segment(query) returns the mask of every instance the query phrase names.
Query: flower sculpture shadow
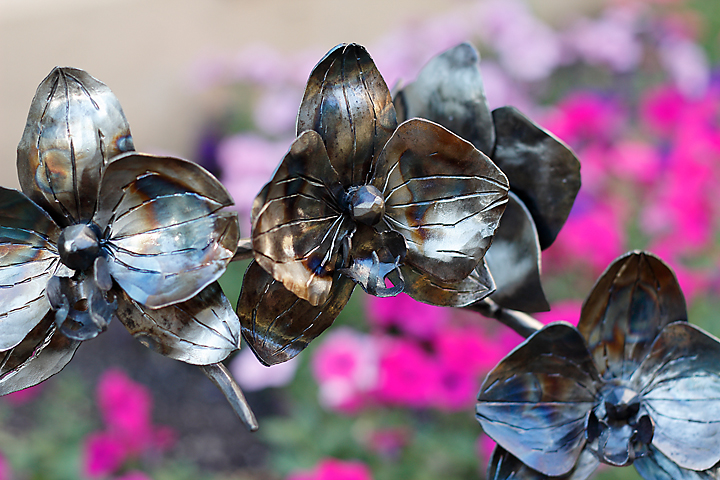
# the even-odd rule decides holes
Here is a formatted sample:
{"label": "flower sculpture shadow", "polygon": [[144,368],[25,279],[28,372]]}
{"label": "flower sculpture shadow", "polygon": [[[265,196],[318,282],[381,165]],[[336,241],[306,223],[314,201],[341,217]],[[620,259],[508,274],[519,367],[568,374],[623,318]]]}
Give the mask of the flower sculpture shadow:
{"label": "flower sculpture shadow", "polygon": [[[479,65],[479,54],[470,43],[463,43],[433,58],[421,71],[416,80],[398,91],[394,100],[399,120],[415,117],[426,118],[445,127],[474,144],[476,148],[487,154],[508,177],[510,184],[509,201],[491,246],[485,258],[497,288],[490,298],[503,307],[528,312],[549,311],[540,281],[540,252],[551,245],[567,219],[580,187],[580,163],[568,146],[534,123],[513,107],[503,107],[490,111],[485,93]],[[414,291],[415,286],[411,283],[405,291],[421,301],[438,305],[462,307],[480,300],[464,294],[471,278],[454,286],[446,284],[446,290],[457,290],[455,295],[433,291]]]}
{"label": "flower sculpture shadow", "polygon": [[247,271],[238,308],[245,338],[262,363],[271,364],[289,360],[329,326],[348,300],[356,282],[368,293],[379,296],[394,295],[413,284],[413,291],[457,284],[473,274],[473,298],[483,298],[495,288],[482,262],[507,201],[508,182],[504,174],[486,156],[469,143],[438,124],[422,119],[412,119],[398,125],[390,92],[366,50],[357,44],[335,46],[317,65],[310,75],[296,124],[298,136],[273,177],[256,199],[252,213],[254,262]]}
{"label": "flower sculpture shadow", "polygon": [[226,377],[224,367],[218,363],[239,347],[240,323],[216,281],[236,252],[239,233],[236,213],[221,210],[233,202],[224,187],[207,172],[190,161],[135,153],[129,127],[117,99],[107,87],[83,71],[70,68],[55,68],[38,87],[18,149],[17,165],[22,192],[0,187],[0,318],[2,362],[0,369],[0,395],[35,385],[61,370],[70,360],[81,342],[96,336],[116,317],[145,345],[172,358],[209,368],[209,377]]}
{"label": "flower sculpture shadow", "polygon": [[685,300],[673,272],[662,261],[648,253],[633,252],[616,260],[600,278],[583,306],[577,329],[565,323],[551,324],[534,334],[507,356],[487,377],[481,388],[476,409],[478,419],[486,433],[498,442],[488,477],[494,479],[547,479],[581,480],[588,477],[601,462],[617,466],[633,465],[645,479],[717,479],[717,464],[720,460],[720,341],[687,322]]}

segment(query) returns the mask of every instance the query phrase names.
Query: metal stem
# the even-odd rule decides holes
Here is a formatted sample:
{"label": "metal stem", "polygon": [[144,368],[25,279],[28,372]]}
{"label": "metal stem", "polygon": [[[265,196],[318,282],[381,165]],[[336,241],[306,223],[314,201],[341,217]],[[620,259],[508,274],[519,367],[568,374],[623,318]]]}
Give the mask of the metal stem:
{"label": "metal stem", "polygon": [[533,317],[523,312],[518,311],[501,307],[488,297],[465,308],[475,311],[486,317],[498,320],[505,325],[511,328],[525,338],[526,338],[545,326]]}
{"label": "metal stem", "polygon": [[241,260],[252,259],[253,257],[252,239],[250,237],[246,238],[240,238],[237,247],[236,252],[231,261],[237,261]]}
{"label": "metal stem", "polygon": [[258,430],[259,427],[256,419],[243,393],[224,364],[221,363],[199,366],[203,372],[222,392],[225,396],[235,412],[251,432]]}

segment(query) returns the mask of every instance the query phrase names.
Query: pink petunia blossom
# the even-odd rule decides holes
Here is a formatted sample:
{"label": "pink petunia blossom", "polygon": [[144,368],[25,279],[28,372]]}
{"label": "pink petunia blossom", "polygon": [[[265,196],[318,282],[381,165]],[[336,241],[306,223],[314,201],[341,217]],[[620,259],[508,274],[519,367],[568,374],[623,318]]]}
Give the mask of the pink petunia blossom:
{"label": "pink petunia blossom", "polygon": [[44,388],[45,383],[42,383],[37,385],[20,390],[9,394],[4,397],[4,399],[13,405],[18,406],[29,402],[36,398],[40,394]]}
{"label": "pink petunia blossom", "polygon": [[250,348],[244,348],[230,361],[229,369],[240,386],[246,391],[255,391],[262,390],[267,388],[280,387],[284,386],[291,382],[298,367],[299,361],[296,357],[288,361],[268,367],[260,363]]}
{"label": "pink petunia blossom", "polygon": [[626,122],[626,115],[621,106],[613,99],[593,92],[579,91],[569,95],[559,102],[553,110],[549,111],[541,122],[543,127],[574,148],[578,148],[584,142],[590,141],[605,144],[613,142],[623,130]]}
{"label": "pink petunia blossom", "polygon": [[376,393],[377,400],[392,405],[399,405],[417,408],[426,408],[432,405],[434,396],[438,388],[439,376],[439,366],[434,358],[416,342],[400,337],[394,338],[383,338],[380,347],[380,359],[379,376]]}
{"label": "pink petunia blossom", "polygon": [[127,458],[128,453],[125,441],[115,434],[107,432],[96,432],[88,436],[84,441],[83,462],[84,471],[87,476],[92,479],[101,478],[114,473],[121,467]]}
{"label": "pink petunia blossom", "polygon": [[372,480],[373,476],[368,466],[359,461],[353,460],[340,460],[332,458],[328,458],[321,460],[311,471],[299,471],[290,473],[285,480]]}
{"label": "pink petunia blossom", "polygon": [[562,321],[577,325],[580,315],[582,305],[582,301],[578,300],[566,300],[554,303],[553,303],[549,312],[541,312],[534,314],[534,317],[542,323],[547,324],[554,322]]}
{"label": "pink petunia blossom", "polygon": [[426,304],[416,301],[406,294],[401,294],[396,296],[383,298],[371,296],[367,296],[365,305],[368,318],[371,324],[382,329],[396,329],[419,339],[430,339],[449,322],[451,314],[449,309]]}
{"label": "pink petunia blossom", "polygon": [[319,386],[319,400],[322,405],[328,408],[349,413],[354,412],[362,407],[367,396],[377,386],[379,358],[375,343],[368,335],[364,335],[349,328],[339,328],[328,333],[314,351],[311,366],[313,374]]}

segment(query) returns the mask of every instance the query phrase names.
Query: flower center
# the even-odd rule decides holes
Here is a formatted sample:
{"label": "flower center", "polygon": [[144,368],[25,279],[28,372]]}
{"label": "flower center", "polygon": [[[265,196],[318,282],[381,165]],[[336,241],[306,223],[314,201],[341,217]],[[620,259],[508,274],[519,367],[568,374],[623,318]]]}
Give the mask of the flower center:
{"label": "flower center", "polygon": [[94,224],[88,225],[79,224],[66,227],[60,234],[58,242],[58,251],[62,262],[68,267],[77,271],[82,271],[87,269],[92,266],[94,261],[98,256],[100,252],[99,233],[98,229]]}
{"label": "flower center", "polygon": [[385,212],[385,203],[381,192],[375,187],[371,185],[363,185],[363,186],[351,188],[348,192],[347,197],[348,206],[351,216],[354,220],[371,226],[377,224],[381,219]]}
{"label": "flower center", "polygon": [[632,389],[618,385],[608,385],[601,392],[601,401],[590,414],[587,421],[586,436],[590,449],[594,451],[601,460],[612,465],[623,466],[632,464],[635,458],[642,456],[646,450],[646,446],[652,441],[654,430],[653,421],[643,406],[639,395]]}

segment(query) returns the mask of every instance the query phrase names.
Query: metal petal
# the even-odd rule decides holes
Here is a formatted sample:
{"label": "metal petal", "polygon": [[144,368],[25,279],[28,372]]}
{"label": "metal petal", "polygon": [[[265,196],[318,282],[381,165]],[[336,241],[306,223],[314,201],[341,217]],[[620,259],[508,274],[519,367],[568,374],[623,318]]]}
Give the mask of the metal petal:
{"label": "metal petal", "polygon": [[56,67],[41,83],[32,102],[23,136],[18,146],[17,163],[18,173],[23,192],[53,215],[54,219],[62,226],[89,221],[95,210],[98,188],[103,169],[114,156],[135,149],[127,121],[117,99],[108,87],[82,70]]}
{"label": "metal petal", "polygon": [[441,125],[474,144],[476,148],[487,155],[491,155],[495,140],[495,131],[492,117],[486,98],[479,66],[480,56],[476,49],[469,43],[463,43],[433,58],[420,72],[415,82],[408,85],[397,94],[394,100],[399,122],[415,117],[425,118]]}
{"label": "metal petal", "polygon": [[513,192],[509,192],[509,200],[491,245],[485,256],[497,288],[491,298],[502,307],[527,312],[549,311],[550,307],[543,292],[540,275],[541,269],[541,260],[539,240],[535,226],[529,211]]}
{"label": "metal petal", "polygon": [[445,284],[438,282],[428,275],[408,265],[404,265],[402,270],[406,283],[404,292],[416,300],[433,305],[453,307],[465,307],[481,300],[491,294],[495,289],[495,285],[484,258],[472,273],[461,282],[453,284]]}
{"label": "metal petal", "polygon": [[219,210],[232,203],[228,193],[217,180],[196,164],[181,159],[135,154],[122,156],[107,167],[100,188],[100,207],[96,216],[96,223],[105,230],[105,251],[109,258],[111,275],[130,297],[150,308],[159,308],[190,299],[222,275],[238,244],[239,233],[237,213]]}
{"label": "metal petal", "polygon": [[475,269],[487,250],[507,202],[508,181],[504,174],[483,154],[467,142],[443,127],[423,119],[412,119],[401,124],[388,142],[378,162],[377,176],[372,182],[384,195],[386,213],[383,220],[387,227],[399,232],[405,237],[408,248],[406,263],[434,277],[439,283],[460,283]]}
{"label": "metal petal", "polygon": [[354,227],[348,216],[343,214],[338,202],[343,193],[338,176],[330,163],[321,136],[316,131],[306,131],[296,139],[268,186],[260,195],[265,197],[262,207],[257,207],[252,232],[253,246],[256,261],[289,290],[314,305],[323,304],[329,296],[342,241]]}
{"label": "metal petal", "polygon": [[597,370],[580,334],[569,324],[556,323],[548,326],[534,334],[507,356],[488,375],[481,388],[476,408],[477,418],[486,433],[500,445],[532,468],[546,475],[555,476],[567,474],[574,466],[585,444],[585,427],[589,413],[594,406],[598,385]]}
{"label": "metal petal", "polygon": [[649,351],[654,340],[663,328],[671,322],[687,318],[685,300],[676,278],[671,269],[658,258],[646,252],[632,252],[615,260],[599,279],[583,305],[578,329],[586,340],[601,374],[606,379],[629,378]]}
{"label": "metal petal", "polygon": [[488,480],[585,480],[595,471],[600,463],[594,455],[586,449],[582,451],[575,465],[569,473],[559,476],[548,476],[530,468],[514,456],[501,447],[497,446],[494,451],[488,471]]}
{"label": "metal petal", "polygon": [[51,218],[33,202],[20,192],[0,187],[0,333],[0,351],[7,350],[19,344],[25,337],[42,319],[51,308],[45,294],[46,285],[61,264],[56,245],[60,230]]}
{"label": "metal petal", "polygon": [[57,373],[70,361],[81,342],[70,339],[59,333],[54,321],[54,312],[48,312],[18,345],[2,353],[0,367],[0,395],[8,394],[37,384]]}
{"label": "metal petal", "polygon": [[719,469],[717,465],[705,471],[696,471],[684,469],[680,467],[675,463],[664,455],[657,449],[650,447],[648,453],[641,458],[635,460],[634,465],[639,474],[646,480],[711,480],[719,478]]}
{"label": "metal petal", "polygon": [[[357,230],[352,237],[347,268],[339,269],[340,273],[344,274],[360,285],[366,293],[380,297],[395,296],[403,291],[405,284],[404,278],[400,269],[400,265],[405,257],[407,251],[404,239],[399,233],[393,231],[377,232],[371,227],[358,223]],[[385,281],[389,281],[392,285],[388,287]]]}
{"label": "metal petal", "polygon": [[372,166],[397,125],[396,116],[389,89],[364,47],[356,44],[341,44],[329,51],[313,70],[310,76],[298,114],[297,125],[298,137],[303,131],[313,130],[319,133],[326,145],[330,161],[340,176],[340,180],[345,188],[369,183]]}
{"label": "metal petal", "polygon": [[138,341],[147,347],[170,358],[197,365],[209,365],[222,361],[232,352],[238,349],[240,344],[240,322],[217,282],[213,282],[189,300],[159,309],[149,309],[123,293],[119,294],[118,318]]}
{"label": "metal petal", "polygon": [[571,149],[560,140],[534,123],[513,107],[503,107],[492,111],[496,132],[496,144],[491,158],[503,170],[510,180],[511,188],[527,206],[532,215],[536,225],[542,249],[546,249],[553,243],[569,214],[581,184],[580,173],[580,163]]}
{"label": "metal petal", "polygon": [[349,278],[339,275],[335,278],[332,291],[325,303],[315,306],[297,297],[279,282],[274,280],[257,262],[252,262],[246,272],[237,310],[242,326],[242,333],[245,340],[260,361],[266,365],[282,363],[296,356],[314,339],[330,326],[349,300],[355,284]]}
{"label": "metal petal", "polygon": [[693,470],[707,470],[720,461],[720,341],[699,328],[682,321],[668,325],[663,329],[632,380],[635,385],[642,386],[642,400],[655,424],[652,445],[681,467]]}

